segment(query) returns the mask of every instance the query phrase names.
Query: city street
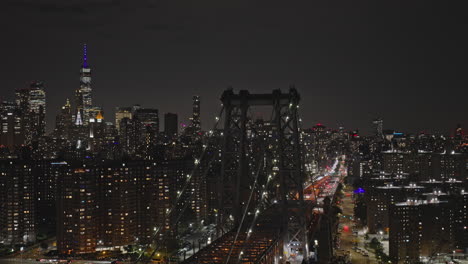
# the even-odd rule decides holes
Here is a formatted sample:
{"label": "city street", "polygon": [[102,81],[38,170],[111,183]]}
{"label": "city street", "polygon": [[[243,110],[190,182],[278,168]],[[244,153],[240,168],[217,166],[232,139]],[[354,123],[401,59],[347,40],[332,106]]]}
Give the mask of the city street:
{"label": "city street", "polygon": [[353,190],[351,186],[346,186],[344,189],[344,196],[342,200],[342,208],[343,214],[340,220],[341,231],[341,236],[340,251],[337,252],[344,252],[342,253],[350,252],[351,263],[356,264],[363,264],[378,263],[373,253],[368,251],[368,257],[357,251],[353,249],[354,245],[353,244],[354,242],[358,242],[358,247],[364,250],[364,241],[359,241],[357,236],[352,233],[358,230],[354,226],[353,216],[354,212],[354,202],[352,197],[353,193]]}

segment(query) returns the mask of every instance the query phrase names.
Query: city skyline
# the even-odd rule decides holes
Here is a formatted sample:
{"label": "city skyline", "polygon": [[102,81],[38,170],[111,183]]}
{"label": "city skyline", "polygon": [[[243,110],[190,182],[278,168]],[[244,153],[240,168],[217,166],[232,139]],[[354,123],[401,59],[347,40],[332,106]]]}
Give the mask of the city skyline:
{"label": "city skyline", "polygon": [[332,1],[228,0],[224,1],[106,0],[8,0],[0,2],[0,24],[2,28],[0,75],[3,80],[0,99],[0,264],[72,263],[77,264],[256,264],[409,264],[468,263],[468,115],[466,9],[453,2],[433,4],[427,1]]}
{"label": "city skyline", "polygon": [[[115,107],[137,104],[159,109],[160,113],[172,112],[180,114],[179,120],[188,122],[191,112],[191,96],[200,95],[202,104],[201,113],[203,128],[207,129],[213,122],[210,114],[218,110],[220,93],[230,85],[236,90],[247,89],[258,92],[295,85],[302,95],[301,112],[307,128],[318,122],[334,128],[341,126],[369,133],[373,118],[383,117],[386,127],[408,132],[433,130],[450,135],[458,123],[466,126],[466,82],[461,76],[466,69],[463,52],[466,41],[459,33],[463,25],[457,22],[461,16],[455,8],[440,6],[408,4],[403,11],[399,6],[379,4],[336,7],[326,3],[314,3],[280,6],[276,1],[269,1],[268,5],[237,3],[204,3],[197,6],[149,1],[73,1],[66,4],[51,0],[38,3],[27,1],[8,2],[3,9],[3,18],[16,25],[5,32],[10,40],[1,44],[2,50],[10,50],[5,55],[1,70],[6,76],[1,98],[12,99],[14,89],[27,87],[27,83],[36,79],[44,81],[47,95],[47,120],[48,132],[54,125],[54,118],[67,98],[73,101],[73,93],[79,86],[79,66],[81,62],[81,47],[86,42],[89,47],[89,63],[93,70],[93,101],[104,108],[106,120],[113,121]],[[41,40],[32,45],[26,37]],[[260,11],[263,15],[261,20],[255,16]]]}

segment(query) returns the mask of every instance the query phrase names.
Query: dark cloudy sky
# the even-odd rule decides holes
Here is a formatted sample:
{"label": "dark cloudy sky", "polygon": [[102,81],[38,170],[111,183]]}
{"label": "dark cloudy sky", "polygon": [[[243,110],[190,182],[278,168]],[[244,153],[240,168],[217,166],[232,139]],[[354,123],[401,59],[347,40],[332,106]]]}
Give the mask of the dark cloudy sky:
{"label": "dark cloudy sky", "polygon": [[371,119],[379,115],[385,119],[385,126],[407,131],[434,130],[449,132],[459,122],[468,128],[467,57],[467,10],[455,4],[463,1],[438,1],[439,6],[430,1],[344,1],[310,0],[306,1],[182,0],[13,0],[1,0],[0,15],[2,63],[0,65],[1,97],[11,98],[15,88],[25,87],[30,80],[39,79],[46,81],[48,100],[48,120],[50,127],[59,108],[78,86],[82,43],[88,43],[89,63],[93,70],[94,103],[104,107],[107,119],[112,119],[114,107],[138,103],[147,107],[157,107],[162,112],[178,112],[181,119],[189,118],[192,94],[201,94],[204,127],[208,129],[219,106],[219,96],[226,87],[262,92],[295,84],[302,96],[301,113],[306,127],[321,122],[332,127],[360,128],[365,131],[369,130]]}

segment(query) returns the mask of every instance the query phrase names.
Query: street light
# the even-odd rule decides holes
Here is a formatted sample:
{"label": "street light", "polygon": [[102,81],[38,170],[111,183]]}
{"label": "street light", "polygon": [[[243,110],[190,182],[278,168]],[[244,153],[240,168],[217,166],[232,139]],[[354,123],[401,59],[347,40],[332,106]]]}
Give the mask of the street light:
{"label": "street light", "polygon": [[24,249],[23,245],[21,248],[20,246],[20,252],[21,260],[21,264],[23,263],[23,259],[22,254]]}

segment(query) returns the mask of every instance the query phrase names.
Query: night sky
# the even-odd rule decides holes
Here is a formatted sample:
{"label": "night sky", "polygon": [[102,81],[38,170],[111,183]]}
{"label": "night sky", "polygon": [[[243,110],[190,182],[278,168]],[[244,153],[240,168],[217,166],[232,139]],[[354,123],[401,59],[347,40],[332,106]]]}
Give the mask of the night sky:
{"label": "night sky", "polygon": [[46,84],[49,131],[54,125],[56,114],[67,98],[73,99],[74,90],[78,87],[83,43],[87,43],[89,63],[93,71],[94,104],[104,107],[106,120],[114,122],[113,109],[117,106],[128,106],[135,104],[159,108],[161,120],[165,112],[179,112],[179,120],[186,120],[190,116],[192,95],[197,94],[202,97],[202,122],[205,129],[210,128],[220,104],[219,98],[223,90],[232,85],[235,90],[248,89],[252,92],[264,92],[280,88],[287,90],[293,83],[302,95],[301,112],[305,128],[320,122],[331,127],[343,126],[349,129],[370,130],[372,119],[380,115],[384,120],[384,127],[413,132],[425,130],[450,133],[459,122],[468,128],[467,58],[467,11],[453,1],[439,1],[440,5],[433,5],[431,1],[328,1],[324,0],[292,1],[217,0],[213,1],[103,0],[19,0],[11,1],[1,0],[0,15],[2,61],[0,68],[2,82],[0,96],[11,100],[16,88],[27,87],[31,80],[44,80]]}

